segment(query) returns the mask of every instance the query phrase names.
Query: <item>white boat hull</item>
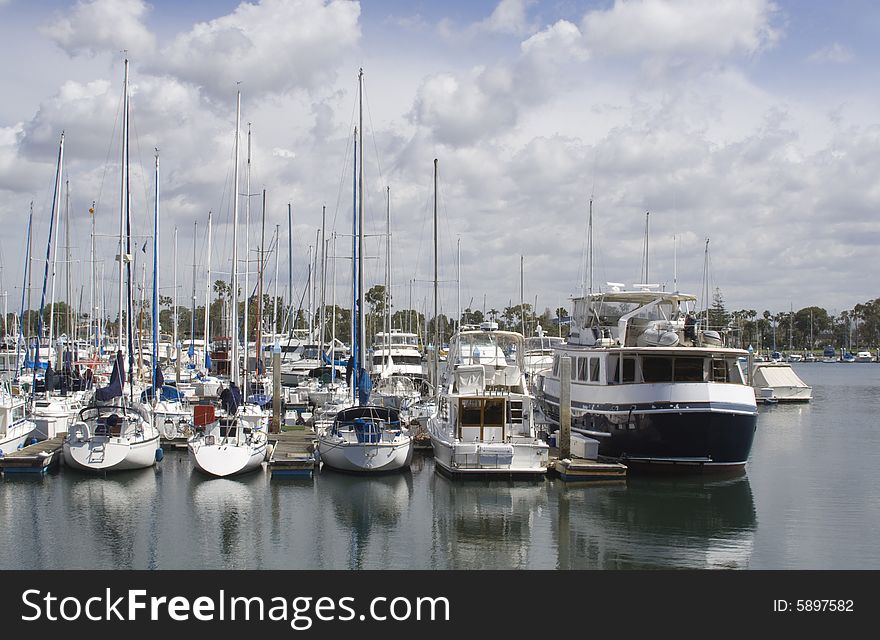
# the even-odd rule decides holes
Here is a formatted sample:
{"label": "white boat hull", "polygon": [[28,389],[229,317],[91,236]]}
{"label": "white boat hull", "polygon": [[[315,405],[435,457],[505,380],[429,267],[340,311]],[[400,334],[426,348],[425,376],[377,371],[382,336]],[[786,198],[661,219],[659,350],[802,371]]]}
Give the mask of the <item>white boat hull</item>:
{"label": "white boat hull", "polygon": [[190,443],[188,448],[190,457],[197,469],[202,472],[217,477],[226,477],[249,472],[260,468],[266,456],[266,442],[264,441],[258,445],[229,443],[208,445],[201,443]]}
{"label": "white boat hull", "polygon": [[159,448],[159,436],[157,432],[153,437],[142,440],[131,440],[127,438],[106,436],[93,436],[89,438],[78,439],[74,436],[67,439],[62,446],[65,463],[70,467],[89,471],[119,471],[146,468],[154,465],[157,461],[156,452]]}
{"label": "white boat hull", "polygon": [[20,445],[26,445],[29,439],[36,435],[36,426],[33,422],[27,421],[18,424],[14,430],[10,433],[0,436],[0,449],[4,454],[9,453],[18,449]]}
{"label": "white boat hull", "polygon": [[411,462],[413,449],[411,436],[402,436],[390,442],[368,443],[351,442],[330,434],[325,434],[319,437],[318,449],[322,462],[331,468],[343,471],[354,472],[382,472],[398,470],[408,466]]}
{"label": "white boat hull", "polygon": [[489,474],[514,475],[545,475],[549,464],[549,446],[544,442],[537,439],[500,443],[462,442],[448,437],[446,426],[437,417],[430,417],[428,421],[428,429],[431,439],[435,462],[439,469],[451,475],[485,475]]}

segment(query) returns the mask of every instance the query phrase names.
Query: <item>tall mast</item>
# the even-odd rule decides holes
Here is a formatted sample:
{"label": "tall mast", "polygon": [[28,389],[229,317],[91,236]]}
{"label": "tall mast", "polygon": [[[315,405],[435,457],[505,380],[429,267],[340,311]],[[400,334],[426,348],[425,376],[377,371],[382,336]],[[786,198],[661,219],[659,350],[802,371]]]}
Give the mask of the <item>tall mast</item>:
{"label": "tall mast", "polygon": [[649,263],[649,212],[646,211],[645,236],[645,241],[644,278],[643,283],[647,284],[649,281],[648,277],[649,269],[648,267]]}
{"label": "tall mast", "polygon": [[320,320],[319,324],[320,338],[318,342],[319,348],[322,354],[325,340],[325,312],[326,290],[326,272],[327,256],[325,235],[326,213],[326,205],[322,205],[322,222],[320,238],[321,240],[321,254],[322,258],[321,275],[321,290],[320,313]]}
{"label": "tall mast", "polygon": [[[27,275],[27,309],[29,313],[29,320],[27,330],[28,341],[31,336],[32,312],[31,300],[32,280],[33,244],[33,236],[31,233],[29,236],[28,248],[29,262],[26,269]],[[29,220],[32,220],[33,216],[33,199],[30,202],[30,207]],[[21,322],[25,321],[24,320],[23,316],[20,321]]]}
{"label": "tall mast", "polygon": [[262,189],[262,216],[261,235],[258,258],[259,271],[258,280],[259,285],[258,289],[257,316],[255,324],[256,333],[255,348],[255,358],[257,370],[259,370],[259,364],[262,351],[262,325],[263,295],[264,262],[265,236],[265,221],[266,199],[266,190]]}
{"label": "tall mast", "polygon": [[46,261],[44,271],[44,276],[39,314],[37,319],[38,325],[36,347],[36,357],[34,361],[36,362],[39,356],[39,349],[43,331],[43,318],[48,272],[51,253],[52,238],[55,222],[55,216],[56,208],[59,204],[61,188],[61,179],[63,168],[63,151],[64,133],[62,132],[61,136],[55,182],[55,189],[50,217],[50,223],[46,254]]}
{"label": "tall mast", "polygon": [[385,343],[386,351],[385,356],[382,360],[382,372],[388,365],[388,361],[391,357],[391,293],[389,289],[391,286],[391,187],[385,186],[385,248],[388,255],[385,257],[385,313],[382,322],[385,333]]}
{"label": "tall mast", "polygon": [[[124,239],[129,186],[127,179],[127,171],[123,169],[121,178],[120,199],[119,249],[118,256],[119,263],[118,286],[118,351],[123,350],[122,321],[125,301],[123,288],[125,263],[129,258]],[[122,165],[126,166],[128,154],[128,82],[129,64],[127,58],[124,63],[124,70],[122,144]]]}
{"label": "tall mast", "polygon": [[155,198],[153,244],[153,280],[152,303],[152,371],[153,407],[157,401],[158,395],[156,384],[156,372],[159,365],[158,340],[159,334],[159,321],[158,298],[159,276],[158,266],[159,248],[159,150],[155,147]]}
{"label": "tall mast", "polygon": [[71,345],[76,340],[76,326],[73,321],[74,319],[73,307],[71,303],[72,298],[71,285],[71,276],[70,269],[71,265],[70,252],[70,193],[69,176],[66,180],[65,219],[65,264],[66,286],[67,318],[68,345]]}
{"label": "tall mast", "polygon": [[177,271],[178,249],[178,231],[176,226],[174,230],[174,282],[172,299],[173,309],[173,348],[177,349],[178,343],[178,318],[177,289]]}
{"label": "tall mast", "polygon": [[461,302],[461,240],[460,236],[457,240],[457,322],[458,330],[461,330],[462,313]]}
{"label": "tall mast", "polygon": [[[364,246],[364,208],[363,159],[363,97],[362,92],[363,72],[360,68],[359,73],[359,152],[358,217],[358,251],[357,255],[358,265],[358,313],[359,317],[358,358],[359,368],[365,367],[365,325],[364,320],[365,302],[363,258]],[[358,374],[358,369],[353,373]]]}
{"label": "tall mast", "polygon": [[279,269],[280,239],[280,225],[276,224],[275,237],[275,265],[274,288],[273,326],[273,341],[278,341],[278,293]]}
{"label": "tall mast", "polygon": [[232,382],[238,385],[240,380],[238,353],[238,293],[237,270],[237,232],[239,208],[239,171],[238,167],[239,151],[239,136],[241,103],[240,90],[237,95],[236,121],[234,151],[233,219],[232,263],[231,284],[230,294],[232,309],[232,316],[231,375]]}
{"label": "tall mast", "polygon": [[526,333],[525,319],[524,300],[524,256],[521,255],[521,260],[520,295],[521,325],[521,330],[524,337]]}
{"label": "tall mast", "polygon": [[21,302],[21,308],[19,318],[19,334],[16,346],[16,361],[17,373],[16,378],[21,377],[21,367],[20,350],[24,337],[24,332],[23,325],[24,321],[25,289],[25,283],[28,282],[30,275],[30,254],[31,236],[33,213],[31,209],[28,221],[27,238],[25,262]]}
{"label": "tall mast", "polygon": [[308,298],[308,312],[307,310],[308,318],[307,326],[308,328],[308,339],[310,342],[313,338],[313,326],[312,303],[312,288],[311,283],[313,275],[312,272],[312,247],[309,245],[308,252],[307,283],[306,283]]}
{"label": "tall mast", "polygon": [[[247,386],[249,366],[248,358],[249,334],[248,328],[249,320],[249,300],[250,296],[249,281],[249,254],[246,252],[245,264],[244,287],[244,315],[243,322],[244,344],[244,375],[245,383]],[[246,175],[245,212],[245,246],[249,253],[249,236],[250,182],[251,158],[251,123],[248,123],[247,146]],[[257,353],[255,358],[259,359],[259,353]]]}
{"label": "tall mast", "polygon": [[[315,324],[314,328],[320,331],[320,322],[317,317],[317,310],[314,308],[318,306],[318,253],[321,235],[321,229],[316,229],[315,250],[312,258],[313,262],[312,271],[312,314]],[[314,335],[311,339],[320,345],[320,339],[316,340]]]}
{"label": "tall mast", "polygon": [[54,322],[56,313],[55,304],[55,294],[56,276],[58,235],[61,224],[61,191],[62,187],[59,181],[57,188],[57,200],[53,199],[53,216],[57,216],[57,223],[54,227],[54,239],[50,242],[52,249],[51,287],[48,349],[51,349],[55,341]]}
{"label": "tall mast", "polygon": [[434,158],[434,201],[433,206],[434,244],[434,338],[433,365],[433,376],[434,394],[435,402],[439,404],[439,366],[440,344],[440,335],[438,311],[438,227],[437,204],[438,164],[438,159]]}
{"label": "tall mast", "polygon": [[205,367],[208,367],[210,332],[210,298],[212,285],[211,280],[211,262],[212,228],[212,212],[209,210],[207,228],[207,252],[206,256],[207,264],[207,280],[206,285],[204,333],[205,349],[203,362]]}
{"label": "tall mast", "polygon": [[192,363],[194,359],[195,315],[196,303],[196,261],[197,251],[196,247],[197,237],[197,221],[194,222],[193,247],[193,263],[192,284],[191,307],[191,340],[189,352],[190,360]]}
{"label": "tall mast", "polygon": [[351,332],[350,337],[352,348],[352,369],[351,390],[354,402],[357,402],[357,386],[358,376],[356,375],[360,361],[357,346],[358,327],[360,320],[358,313],[357,258],[357,247],[358,219],[357,215],[358,197],[357,189],[358,181],[358,127],[355,127],[353,145],[354,152],[353,163],[353,198],[352,221],[352,294],[351,319]]}
{"label": "tall mast", "polygon": [[292,240],[292,208],[291,203],[288,203],[288,294],[289,298],[288,305],[288,327],[289,335],[293,336],[294,322],[294,312],[293,301],[294,297],[292,281],[293,279],[292,255],[293,257]]}
{"label": "tall mast", "polygon": [[[89,209],[89,213],[91,221],[91,240],[90,244],[91,254],[91,273],[90,296],[89,327],[90,336],[94,335],[94,352],[93,357],[97,357],[99,345],[99,336],[98,323],[99,314],[95,288],[96,284],[96,264],[95,241],[95,202],[93,201],[92,205]],[[94,321],[94,329],[91,327]]]}

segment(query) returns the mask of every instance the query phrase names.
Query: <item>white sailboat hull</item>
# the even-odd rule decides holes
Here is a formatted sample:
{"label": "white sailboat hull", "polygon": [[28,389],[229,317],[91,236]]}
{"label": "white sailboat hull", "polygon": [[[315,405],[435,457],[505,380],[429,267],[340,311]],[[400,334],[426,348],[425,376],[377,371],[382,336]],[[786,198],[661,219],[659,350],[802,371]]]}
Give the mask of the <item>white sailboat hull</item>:
{"label": "white sailboat hull", "polygon": [[159,434],[155,431],[153,436],[139,441],[123,437],[97,436],[79,439],[75,436],[67,438],[62,446],[65,463],[70,467],[88,471],[119,471],[146,468],[154,465],[157,461],[156,452],[159,448]]}
{"label": "white sailboat hull", "polygon": [[226,477],[256,470],[260,467],[266,456],[266,441],[259,444],[238,444],[234,443],[214,444],[195,443],[191,442],[188,448],[190,457],[197,469],[202,472],[217,477]]}
{"label": "white sailboat hull", "polygon": [[381,472],[398,470],[408,466],[411,462],[413,449],[411,436],[403,435],[391,441],[372,443],[351,442],[332,434],[325,434],[319,437],[318,449],[323,463],[334,469],[351,472]]}
{"label": "white sailboat hull", "polygon": [[30,438],[35,435],[36,425],[30,421],[22,421],[17,424],[8,432],[0,437],[0,450],[5,454],[17,450],[20,445],[25,445]]}

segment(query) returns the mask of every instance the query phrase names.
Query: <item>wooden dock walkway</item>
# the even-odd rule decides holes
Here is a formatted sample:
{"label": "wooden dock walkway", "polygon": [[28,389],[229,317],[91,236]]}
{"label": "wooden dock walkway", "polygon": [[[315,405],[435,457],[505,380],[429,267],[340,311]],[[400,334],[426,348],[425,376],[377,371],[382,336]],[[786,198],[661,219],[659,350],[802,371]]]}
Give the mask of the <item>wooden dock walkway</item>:
{"label": "wooden dock walkway", "polygon": [[626,465],[615,462],[605,462],[597,460],[573,457],[564,459],[559,459],[559,449],[551,446],[548,468],[548,472],[557,474],[562,480],[569,482],[598,481],[625,481],[628,469]]}
{"label": "wooden dock walkway", "polygon": [[315,444],[316,435],[310,428],[306,427],[301,429],[293,429],[274,434],[269,434],[269,441],[274,445],[268,464],[272,476],[313,477],[315,465],[316,467]]}
{"label": "wooden dock walkway", "polygon": [[9,453],[0,458],[0,472],[7,474],[25,473],[38,474],[46,473],[59,464],[63,455],[61,450],[66,433],[60,433],[54,437]]}

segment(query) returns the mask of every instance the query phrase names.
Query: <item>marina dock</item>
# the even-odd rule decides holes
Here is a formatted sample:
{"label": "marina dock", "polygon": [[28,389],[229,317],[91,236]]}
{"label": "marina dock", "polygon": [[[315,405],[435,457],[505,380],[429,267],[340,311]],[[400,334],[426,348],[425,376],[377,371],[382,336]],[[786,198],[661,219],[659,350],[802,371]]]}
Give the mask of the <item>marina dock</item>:
{"label": "marina dock", "polygon": [[315,433],[309,428],[287,430],[277,434],[270,434],[270,442],[273,446],[268,465],[272,476],[313,477],[316,462],[314,441],[316,437]]}
{"label": "marina dock", "polygon": [[0,458],[0,472],[7,474],[19,474],[23,473],[38,474],[43,474],[59,465],[62,457],[62,446],[67,433],[60,433],[54,437],[9,453]]}

